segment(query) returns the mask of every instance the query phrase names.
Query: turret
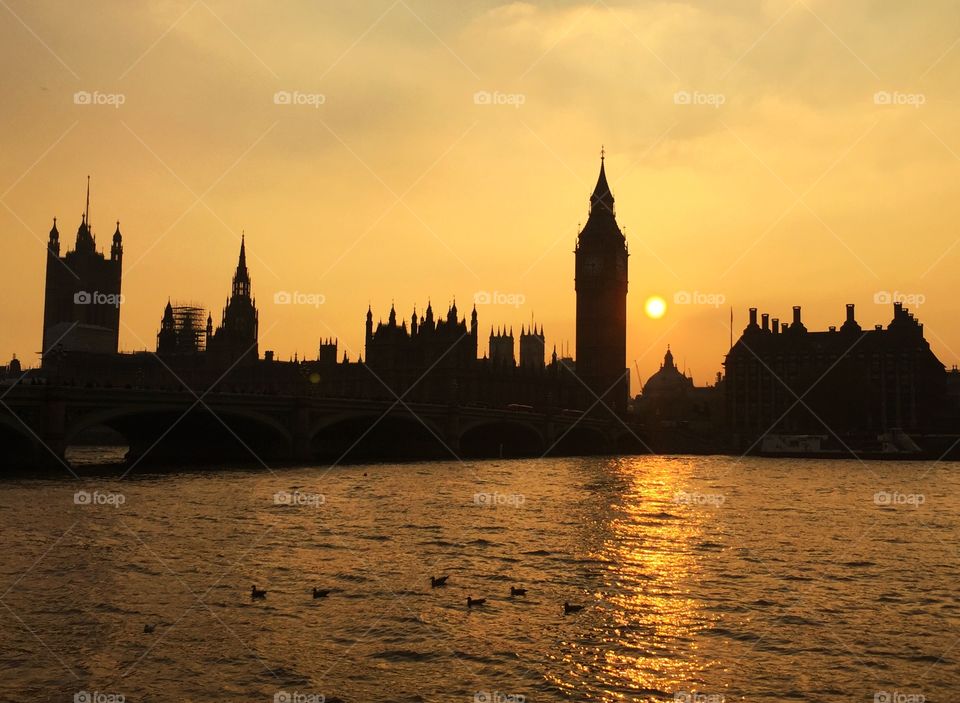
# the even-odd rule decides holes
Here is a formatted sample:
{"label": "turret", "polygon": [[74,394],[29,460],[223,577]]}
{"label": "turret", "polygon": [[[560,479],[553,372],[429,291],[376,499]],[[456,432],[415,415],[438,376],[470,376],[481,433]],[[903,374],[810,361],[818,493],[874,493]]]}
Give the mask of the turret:
{"label": "turret", "polygon": [[49,234],[48,248],[54,255],[59,256],[60,249],[59,232],[57,228],[57,218],[53,217],[53,224]]}
{"label": "turret", "polygon": [[121,261],[123,252],[122,241],[122,236],[120,230],[120,223],[118,219],[116,223],[116,229],[112,239],[111,254],[111,260],[117,262]]}

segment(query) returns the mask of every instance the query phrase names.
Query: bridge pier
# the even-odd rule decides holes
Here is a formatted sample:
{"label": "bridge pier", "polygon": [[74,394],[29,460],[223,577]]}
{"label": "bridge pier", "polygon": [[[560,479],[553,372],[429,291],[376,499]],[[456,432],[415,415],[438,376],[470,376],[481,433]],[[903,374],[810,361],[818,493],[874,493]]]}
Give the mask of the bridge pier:
{"label": "bridge pier", "polygon": [[455,407],[450,410],[445,419],[443,437],[443,441],[452,452],[459,455],[461,450],[460,445],[461,432],[460,429],[460,416]]}
{"label": "bridge pier", "polygon": [[66,400],[60,395],[48,395],[42,409],[41,430],[39,434],[40,442],[35,448],[36,458],[38,465],[44,468],[61,468],[66,461],[65,455],[66,447]]}
{"label": "bridge pier", "polygon": [[294,407],[290,458],[296,461],[307,461],[313,458],[311,427],[311,414],[308,405],[300,399]]}

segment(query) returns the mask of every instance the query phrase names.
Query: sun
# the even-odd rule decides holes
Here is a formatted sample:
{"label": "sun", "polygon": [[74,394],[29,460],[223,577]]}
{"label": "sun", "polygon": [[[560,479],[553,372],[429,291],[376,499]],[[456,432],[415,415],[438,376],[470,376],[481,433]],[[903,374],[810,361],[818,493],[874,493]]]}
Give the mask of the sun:
{"label": "sun", "polygon": [[646,300],[644,308],[647,316],[652,319],[658,319],[662,318],[666,311],[666,302],[661,296],[651,296]]}

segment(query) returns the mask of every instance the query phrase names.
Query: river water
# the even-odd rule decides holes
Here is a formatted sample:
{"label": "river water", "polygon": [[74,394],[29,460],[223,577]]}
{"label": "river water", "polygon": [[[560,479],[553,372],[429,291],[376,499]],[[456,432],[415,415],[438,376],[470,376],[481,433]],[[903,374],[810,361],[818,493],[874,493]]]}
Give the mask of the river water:
{"label": "river water", "polygon": [[[956,464],[675,457],[628,457],[432,463],[152,474],[60,480],[8,480],[0,483],[0,620],[0,701],[356,701],[723,701],[947,701],[960,692],[960,467]],[[430,589],[429,575],[449,575],[446,587]],[[250,600],[251,584],[268,591],[265,600]],[[487,598],[483,606],[467,609],[466,597]],[[312,599],[313,586],[332,591],[327,598]],[[528,589],[525,596],[510,597],[511,585]],[[585,607],[565,615],[564,601]]]}

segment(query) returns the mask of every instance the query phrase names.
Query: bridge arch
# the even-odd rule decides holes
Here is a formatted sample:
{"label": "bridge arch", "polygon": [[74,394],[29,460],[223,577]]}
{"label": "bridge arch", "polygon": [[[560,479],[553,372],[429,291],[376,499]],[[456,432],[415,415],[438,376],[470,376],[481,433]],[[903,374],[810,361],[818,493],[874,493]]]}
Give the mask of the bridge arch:
{"label": "bridge arch", "polygon": [[502,418],[469,421],[461,426],[459,442],[463,456],[474,457],[491,457],[508,456],[512,457],[541,456],[546,449],[543,433],[535,424],[519,420]]}
{"label": "bridge arch", "polygon": [[94,427],[105,426],[122,435],[130,446],[128,461],[145,461],[149,463],[203,463],[228,459],[257,462],[270,458],[289,457],[292,450],[292,436],[290,430],[277,418],[246,408],[207,408],[191,399],[185,403],[148,406],[128,405],[85,413],[68,424],[65,438],[67,446],[75,441],[83,432]]}
{"label": "bridge arch", "polygon": [[6,462],[11,466],[16,467],[33,465],[38,458],[39,452],[44,451],[35,437],[17,418],[12,416],[11,412],[3,412],[0,416],[0,446]]}
{"label": "bridge arch", "polygon": [[614,451],[614,445],[607,433],[597,428],[582,423],[567,427],[558,427],[551,441],[550,455],[584,455],[610,453]]}
{"label": "bridge arch", "polygon": [[403,460],[457,458],[457,449],[434,420],[428,417],[415,416],[405,409],[385,413],[367,412],[363,411],[326,415],[314,421],[309,433],[309,458],[326,461],[351,463],[389,459]]}

